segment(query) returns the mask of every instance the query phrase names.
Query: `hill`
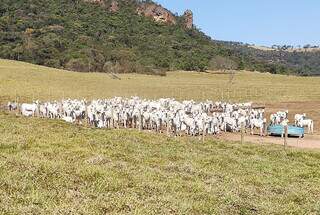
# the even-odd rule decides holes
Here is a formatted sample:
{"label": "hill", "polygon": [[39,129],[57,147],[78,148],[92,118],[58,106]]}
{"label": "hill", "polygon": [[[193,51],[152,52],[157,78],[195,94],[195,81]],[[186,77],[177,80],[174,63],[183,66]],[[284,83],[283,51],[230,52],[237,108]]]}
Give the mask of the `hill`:
{"label": "hill", "polygon": [[295,52],[319,52],[320,50],[319,46],[316,46],[306,45],[303,47],[296,47],[287,45],[281,46],[274,45],[271,47],[264,46],[252,45],[248,45],[248,47],[253,48],[260,50],[267,51],[278,51]]}
{"label": "hill", "polygon": [[[209,69],[224,69],[253,70],[265,72],[288,74],[318,74],[318,65],[312,55],[312,60],[308,60],[309,56],[302,55],[286,57],[283,61],[273,53],[271,58],[269,52],[256,52],[245,46],[231,46],[224,42],[214,41],[196,28],[193,24],[193,14],[188,9],[183,16],[178,16],[152,1],[124,0],[39,0],[35,1],[25,0],[18,0],[14,1],[4,0],[0,6],[0,57],[10,59],[29,62],[52,67],[84,72],[140,73],[164,75],[166,70],[190,70],[203,71]],[[287,62],[295,59],[295,62]]]}

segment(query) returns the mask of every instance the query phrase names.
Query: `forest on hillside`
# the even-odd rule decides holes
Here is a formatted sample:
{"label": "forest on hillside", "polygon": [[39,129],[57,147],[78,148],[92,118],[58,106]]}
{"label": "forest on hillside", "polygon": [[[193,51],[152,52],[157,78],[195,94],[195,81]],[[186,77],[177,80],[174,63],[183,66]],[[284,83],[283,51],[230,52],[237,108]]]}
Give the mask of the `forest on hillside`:
{"label": "forest on hillside", "polygon": [[[316,75],[320,73],[319,53],[301,53],[267,52],[255,50],[239,43],[215,41],[196,28],[190,29],[183,28],[181,18],[176,16],[177,24],[171,25],[156,23],[152,19],[136,14],[137,5],[142,1],[134,0],[119,0],[119,10],[115,12],[110,12],[100,5],[94,4],[80,0],[3,0],[0,6],[0,58],[10,59],[29,62],[36,64],[82,72],[142,73],[164,75],[166,70],[204,71],[210,69],[223,69],[254,70],[273,73],[307,75]],[[106,4],[111,0],[105,0]]]}
{"label": "forest on hillside", "polygon": [[[223,44],[231,49],[235,52],[240,56],[245,56],[250,59],[253,59],[257,62],[265,62],[270,64],[277,65],[277,69],[271,66],[271,73],[281,73],[286,74],[290,70],[289,74],[294,74],[302,76],[320,76],[320,51],[316,47],[310,48],[305,48],[305,52],[303,49],[299,49],[291,51],[287,48],[282,47],[293,47],[288,45],[272,50],[262,50],[250,47],[250,45],[241,43],[232,42],[216,41],[219,43]],[[257,69],[261,72],[262,70]],[[256,65],[253,66],[256,67]]]}

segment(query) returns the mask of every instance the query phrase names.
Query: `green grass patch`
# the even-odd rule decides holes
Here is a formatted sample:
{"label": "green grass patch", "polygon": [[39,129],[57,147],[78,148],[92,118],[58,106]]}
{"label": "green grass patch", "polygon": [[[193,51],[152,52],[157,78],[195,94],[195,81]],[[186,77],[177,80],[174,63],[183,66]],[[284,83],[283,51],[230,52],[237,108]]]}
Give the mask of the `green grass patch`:
{"label": "green grass patch", "polygon": [[24,213],[43,214],[55,213],[88,214],[122,213],[137,214],[315,214],[320,213],[320,153],[289,148],[286,152],[280,146],[244,144],[219,141],[209,138],[203,143],[197,139],[187,138],[169,138],[163,135],[133,130],[99,130],[71,125],[56,121],[37,119],[28,119],[0,113],[0,212],[4,214],[20,214]]}

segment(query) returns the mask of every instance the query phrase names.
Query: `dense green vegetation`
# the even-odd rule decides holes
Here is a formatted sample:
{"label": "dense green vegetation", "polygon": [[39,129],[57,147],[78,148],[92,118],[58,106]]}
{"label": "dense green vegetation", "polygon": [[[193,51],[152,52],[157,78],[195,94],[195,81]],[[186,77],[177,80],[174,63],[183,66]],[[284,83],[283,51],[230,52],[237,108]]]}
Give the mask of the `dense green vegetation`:
{"label": "dense green vegetation", "polygon": [[[269,62],[269,69],[271,73],[286,73],[290,72],[299,75],[307,76],[312,75],[320,75],[320,50],[302,51],[297,51],[295,50],[291,51],[287,48],[293,46],[285,46],[279,47],[274,50],[266,50],[268,51],[252,48],[246,44],[230,42],[219,42],[235,51],[236,55],[245,57],[248,59],[252,59],[256,62]],[[259,69],[259,65],[257,63],[253,63],[251,69],[256,69],[262,72],[266,65],[262,65],[262,69]],[[306,48],[312,48],[316,49],[316,47],[311,47],[309,44],[303,47]]]}
{"label": "dense green vegetation", "polygon": [[[84,2],[83,0],[3,0],[0,6],[0,57],[3,58],[24,61],[57,68],[65,68],[71,70],[87,72],[92,71],[122,73],[126,72],[153,73],[163,74],[163,70],[192,70],[203,71],[207,69],[245,69],[276,73],[298,73],[297,68],[284,63],[278,64],[277,56],[271,61],[266,61],[263,53],[258,56],[245,46],[241,46],[241,51],[233,46],[212,40],[197,29],[187,30],[181,26],[181,18],[177,16],[178,24],[172,25],[158,24],[146,17],[137,15],[136,8],[139,2],[134,0],[119,0],[120,10],[115,13],[110,12],[103,6]],[[314,64],[320,65],[304,59],[310,59],[303,56],[296,56],[295,63],[306,62],[301,64],[307,72],[314,71]],[[105,0],[108,5],[109,0]]]}

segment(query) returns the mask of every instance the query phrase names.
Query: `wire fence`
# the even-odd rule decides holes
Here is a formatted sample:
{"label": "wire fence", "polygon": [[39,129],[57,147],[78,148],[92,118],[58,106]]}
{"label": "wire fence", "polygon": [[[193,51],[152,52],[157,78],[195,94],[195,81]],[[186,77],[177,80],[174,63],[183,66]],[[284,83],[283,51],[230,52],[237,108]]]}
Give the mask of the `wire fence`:
{"label": "wire fence", "polygon": [[188,85],[184,83],[166,83],[164,87],[154,86],[148,84],[141,86],[128,86],[122,85],[115,88],[111,87],[104,91],[102,89],[83,86],[75,87],[75,83],[70,87],[66,87],[57,89],[49,86],[45,89],[43,85],[39,86],[29,85],[25,87],[10,88],[8,84],[4,85],[0,85],[0,103],[11,101],[24,102],[30,102],[34,100],[46,101],[59,100],[67,98],[76,99],[81,99],[85,98],[88,100],[102,98],[110,98],[116,96],[126,97],[137,96],[148,99],[167,98],[174,98],[179,101],[186,100],[204,101],[207,100],[216,101],[239,102],[275,103],[280,102],[316,101],[320,101],[320,88],[311,85],[297,84],[281,85],[278,83],[274,85],[266,84],[262,86],[248,81],[248,85],[242,84],[240,87],[223,81],[219,84],[203,83],[189,83]]}

